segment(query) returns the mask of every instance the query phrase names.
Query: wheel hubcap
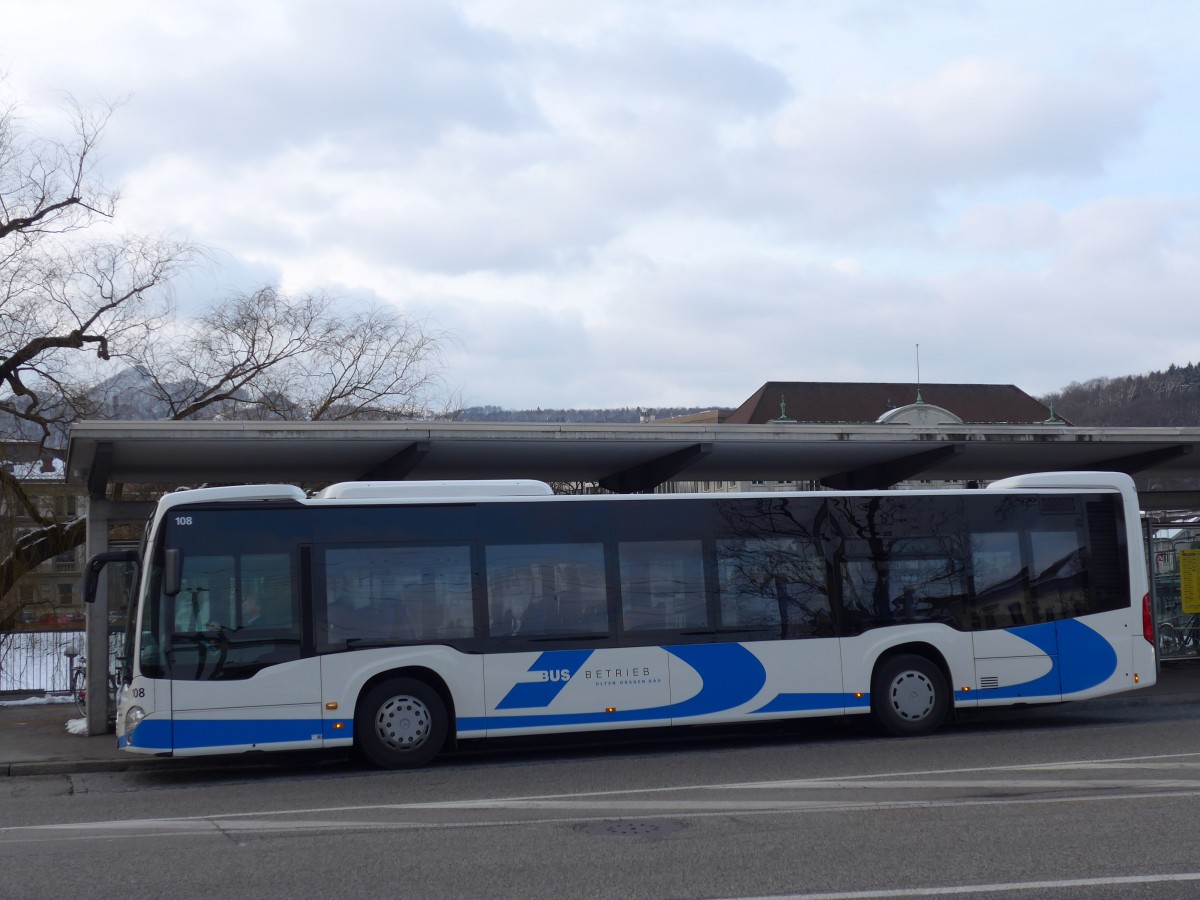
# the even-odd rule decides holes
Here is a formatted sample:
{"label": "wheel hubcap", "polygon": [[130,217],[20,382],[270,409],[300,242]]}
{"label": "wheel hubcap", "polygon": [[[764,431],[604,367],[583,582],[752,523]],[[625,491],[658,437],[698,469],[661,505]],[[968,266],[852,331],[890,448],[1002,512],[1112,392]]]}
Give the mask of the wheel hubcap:
{"label": "wheel hubcap", "polygon": [[932,711],[936,697],[936,693],[930,680],[918,671],[908,671],[900,674],[893,682],[890,695],[892,708],[902,718],[909,721],[918,721],[929,715]]}
{"label": "wheel hubcap", "polygon": [[375,717],[375,731],[382,743],[390,749],[404,751],[413,750],[424,744],[430,734],[431,720],[429,711],[424,703],[412,696],[402,695],[391,698],[381,705]]}

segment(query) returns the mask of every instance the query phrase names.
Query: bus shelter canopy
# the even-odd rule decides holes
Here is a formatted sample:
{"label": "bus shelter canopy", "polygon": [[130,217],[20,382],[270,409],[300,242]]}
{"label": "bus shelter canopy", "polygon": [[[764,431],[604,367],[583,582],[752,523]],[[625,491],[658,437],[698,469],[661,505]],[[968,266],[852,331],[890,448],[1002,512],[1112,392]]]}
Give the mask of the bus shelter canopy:
{"label": "bus shelter canopy", "polygon": [[1200,428],[1084,428],[1066,425],[812,425],[785,423],[761,425],[693,424],[495,424],[428,422],[142,422],[96,421],[78,423],[71,428],[67,460],[67,481],[86,484],[92,496],[101,499],[114,482],[177,486],[253,482],[285,482],[316,487],[339,481],[529,478],[555,482],[594,482],[616,492],[649,491],[670,481],[813,481],[839,489],[878,489],[904,481],[985,481],[1033,471],[1121,471],[1136,478],[1144,509],[1200,509]]}

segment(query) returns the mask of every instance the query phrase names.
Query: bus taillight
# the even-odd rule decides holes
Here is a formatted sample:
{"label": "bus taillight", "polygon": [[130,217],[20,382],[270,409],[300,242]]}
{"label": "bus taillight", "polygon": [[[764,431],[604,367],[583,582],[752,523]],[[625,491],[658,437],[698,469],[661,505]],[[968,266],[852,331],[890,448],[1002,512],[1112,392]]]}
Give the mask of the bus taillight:
{"label": "bus taillight", "polygon": [[1147,592],[1143,599],[1143,608],[1142,612],[1143,624],[1143,636],[1152,646],[1155,644],[1154,623],[1152,613],[1150,596]]}

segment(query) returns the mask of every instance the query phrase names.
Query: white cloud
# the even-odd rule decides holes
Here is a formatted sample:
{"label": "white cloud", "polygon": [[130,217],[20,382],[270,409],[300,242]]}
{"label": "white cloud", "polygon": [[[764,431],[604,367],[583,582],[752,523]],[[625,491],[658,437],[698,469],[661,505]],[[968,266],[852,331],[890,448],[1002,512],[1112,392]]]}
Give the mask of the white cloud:
{"label": "white cloud", "polygon": [[1125,73],[1082,72],[1069,79],[1027,73],[1001,61],[954,60],[929,79],[869,95],[798,100],[778,122],[776,148],[764,148],[770,170],[786,172],[776,183],[814,227],[839,229],[874,228],[898,217],[920,217],[936,210],[944,192],[1002,185],[1018,179],[1062,177],[1087,178],[1100,174],[1105,163],[1137,136],[1153,93],[1143,80],[1130,80]]}
{"label": "white cloud", "polygon": [[190,310],[206,296],[275,279],[292,289],[327,288],[395,303],[457,333],[447,375],[470,401],[514,407],[737,404],[768,378],[912,380],[914,343],[921,342],[926,380],[1011,382],[1038,393],[1097,375],[1129,374],[1192,359],[1187,335],[1197,332],[1200,176],[1184,147],[1193,146],[1200,63],[1191,47],[1200,12],[1156,0],[1129,7],[1114,2],[790,3],[768,0],[582,4],[536,0],[289,2],[178,4],[131,0],[120,7],[64,1],[11,10],[0,38],[0,65],[29,114],[42,115],[64,92],[130,99],[115,115],[105,145],[105,170],[122,182],[122,224],[191,238],[212,248],[215,266],[181,285],[181,306]]}
{"label": "white cloud", "polygon": [[1008,204],[983,203],[967,208],[963,213],[959,222],[959,236],[966,245],[996,252],[1049,250],[1055,247],[1062,235],[1059,214],[1050,204],[1040,201],[1024,201]]}

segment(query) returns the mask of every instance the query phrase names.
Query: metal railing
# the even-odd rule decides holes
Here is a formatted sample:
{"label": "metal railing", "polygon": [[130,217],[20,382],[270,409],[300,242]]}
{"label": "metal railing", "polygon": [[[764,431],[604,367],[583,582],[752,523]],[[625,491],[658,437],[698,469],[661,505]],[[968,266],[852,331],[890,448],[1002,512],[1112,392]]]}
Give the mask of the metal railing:
{"label": "metal railing", "polygon": [[[0,632],[0,692],[69,693],[72,664],[72,660],[65,652],[71,648],[84,655],[86,650],[86,633],[82,631],[56,631],[41,631]],[[121,639],[119,631],[109,634],[109,671],[113,671]]]}

